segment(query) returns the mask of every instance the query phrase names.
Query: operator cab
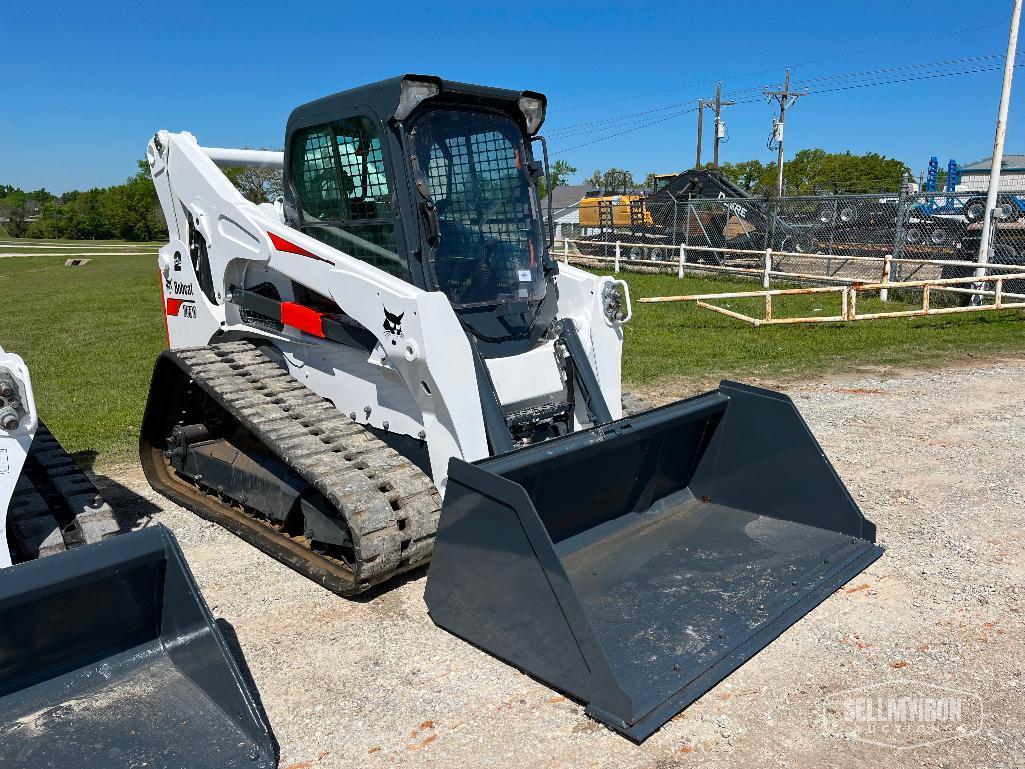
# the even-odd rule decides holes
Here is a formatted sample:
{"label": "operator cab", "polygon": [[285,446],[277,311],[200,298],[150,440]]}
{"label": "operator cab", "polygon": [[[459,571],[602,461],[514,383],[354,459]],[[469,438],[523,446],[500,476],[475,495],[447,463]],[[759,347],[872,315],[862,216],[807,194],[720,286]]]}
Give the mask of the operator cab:
{"label": "operator cab", "polygon": [[421,288],[443,292],[486,355],[517,354],[547,335],[555,316],[557,263],[549,257],[551,231],[546,229],[536,184],[548,166],[533,159],[534,138],[544,119],[545,99],[541,94],[484,87],[409,74],[334,95],[295,109],[287,122],[285,154],[285,212],[290,224],[307,234]]}
{"label": "operator cab", "polygon": [[656,174],[653,176],[651,193],[654,194],[659,192],[664,189],[675,179],[680,175],[677,173],[673,173],[669,174]]}

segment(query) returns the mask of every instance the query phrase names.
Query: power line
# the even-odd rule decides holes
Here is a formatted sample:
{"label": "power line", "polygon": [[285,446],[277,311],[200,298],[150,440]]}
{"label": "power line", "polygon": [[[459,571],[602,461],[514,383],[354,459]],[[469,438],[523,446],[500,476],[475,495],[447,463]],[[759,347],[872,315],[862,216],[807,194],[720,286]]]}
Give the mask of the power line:
{"label": "power line", "polygon": [[864,76],[882,74],[908,70],[923,69],[933,67],[995,60],[1004,58],[1004,54],[991,54],[958,58],[926,63],[917,63],[849,73],[832,74],[808,78],[799,78],[794,81],[800,83],[809,83],[827,80],[847,79]]}
{"label": "power line", "polygon": [[[957,35],[1004,25],[1002,21],[915,38],[832,55],[790,64],[793,68],[871,52]],[[573,111],[651,96],[714,83],[717,79],[711,79],[627,96],[560,108],[550,112],[562,112]],[[771,72],[778,72],[779,66],[726,76],[725,80],[746,78]]]}
{"label": "power line", "polygon": [[550,132],[546,132],[546,136],[563,135],[573,133],[578,133],[577,129],[586,129],[595,126],[617,123],[634,118],[638,118],[680,107],[690,103],[690,99],[686,102],[679,102],[639,112],[613,116],[604,119],[592,121],[586,121],[555,129]]}
{"label": "power line", "polygon": [[[887,74],[910,70],[920,70],[956,64],[998,60],[1003,58],[1003,54],[990,54],[912,64],[846,73],[836,73],[815,77],[794,80],[795,85],[806,86],[817,82],[853,80],[869,76]],[[566,138],[570,136],[592,133],[607,125],[637,122],[641,118],[679,108],[691,103],[687,100],[632,113],[628,113],[590,121],[585,121],[554,129],[546,133],[551,138]],[[762,86],[724,91],[724,97],[734,97],[750,93],[761,92]],[[984,71],[993,71],[990,69],[968,70],[968,72]],[[812,86],[817,92],[821,92],[816,87]]]}
{"label": "power line", "polygon": [[[982,73],[1003,70],[1003,65],[999,66],[919,75],[894,79],[890,79],[873,82],[867,82],[836,86],[831,88],[819,89],[811,88],[810,92],[814,94],[822,94],[850,90],[867,87],[878,87],[888,85],[947,77]],[[1012,65],[1015,69],[1023,67],[1025,63],[1019,63]]]}
{"label": "power line", "polygon": [[807,65],[863,53],[867,53],[894,47],[933,40],[954,35],[961,35],[967,33],[995,27],[1004,27],[1004,22],[993,22],[993,23],[957,30],[945,32],[904,41],[880,45],[851,52],[842,53],[797,63],[794,67]]}
{"label": "power line", "polygon": [[[882,80],[840,85],[834,87],[810,89],[810,93],[818,95],[869,87],[877,87],[938,78],[974,74],[999,70],[1004,67],[1000,66],[959,70],[937,73],[932,73]],[[696,111],[696,106],[610,134],[603,136],[563,149],[558,149],[552,155],[562,155],[593,144],[598,143],[662,123],[680,116]],[[736,102],[737,105],[757,103],[762,100],[756,98]],[[1024,67],[1025,63],[1016,63],[1014,69]]]}
{"label": "power line", "polygon": [[552,154],[562,155],[589,145],[617,137],[628,133],[655,125],[681,116],[695,111],[697,107],[692,107],[681,111],[638,126],[594,139],[559,151]]}
{"label": "power line", "polygon": [[[687,100],[638,112],[618,115],[598,120],[586,121],[546,131],[546,135],[550,138],[554,136],[563,136],[576,133],[586,133],[593,127],[626,121],[681,107],[689,103],[693,100]],[[761,86],[757,87],[723,92],[723,96],[733,97],[739,95],[761,91]]]}
{"label": "power line", "polygon": [[[655,125],[696,111],[696,106],[691,108],[630,128],[611,134],[604,136],[570,147],[557,151],[552,155],[562,155],[585,146],[600,142]],[[737,105],[748,104],[760,102],[760,99],[751,99],[751,100],[736,102]]]}

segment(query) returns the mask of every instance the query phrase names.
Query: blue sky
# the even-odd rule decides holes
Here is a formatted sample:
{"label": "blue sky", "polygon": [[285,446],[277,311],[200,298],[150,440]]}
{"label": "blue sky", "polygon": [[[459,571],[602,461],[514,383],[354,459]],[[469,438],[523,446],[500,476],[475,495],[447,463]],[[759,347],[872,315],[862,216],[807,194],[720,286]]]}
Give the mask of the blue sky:
{"label": "blue sky", "polygon": [[[49,2],[5,3],[0,18],[5,67],[0,83],[0,182],[55,191],[113,184],[130,175],[155,129],[190,130],[203,145],[281,147],[286,116],[298,104],[345,88],[404,72],[425,72],[472,82],[544,91],[550,100],[547,128],[553,153],[580,168],[580,176],[614,165],[636,173],[682,170],[694,162],[695,114],[689,113],[604,141],[576,146],[685,109],[714,92],[714,81],[722,77],[727,93],[781,82],[785,65],[795,64],[798,80],[1004,53],[1011,0],[904,2],[818,0],[814,2],[673,2],[458,3],[441,0],[368,4],[283,2],[195,3],[179,0],[167,3]],[[968,162],[990,154],[1001,72],[990,72],[810,95],[787,116],[787,156],[806,146],[853,152],[878,151],[923,169],[931,155]],[[731,140],[722,147],[722,160],[774,159],[766,146],[773,110],[761,100],[724,110]],[[1012,99],[1007,152],[1025,152],[1022,98]],[[946,70],[1000,66],[1000,59],[948,65]],[[873,79],[934,71],[902,69]],[[621,117],[675,105],[680,107],[633,118]],[[710,158],[710,115],[706,115],[706,157]],[[758,96],[750,90],[737,100]]]}

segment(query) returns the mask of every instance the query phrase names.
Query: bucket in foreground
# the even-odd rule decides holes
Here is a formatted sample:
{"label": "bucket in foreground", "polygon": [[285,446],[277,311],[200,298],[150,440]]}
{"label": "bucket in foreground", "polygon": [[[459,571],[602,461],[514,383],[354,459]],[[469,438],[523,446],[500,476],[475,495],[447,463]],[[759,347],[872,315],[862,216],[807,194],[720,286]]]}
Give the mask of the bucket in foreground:
{"label": "bucket in foreground", "polygon": [[123,767],[214,769],[270,769],[277,765],[274,741],[250,686],[233,659],[169,530],[159,525],[0,571],[0,754],[3,765],[12,769],[43,767],[75,769]]}
{"label": "bucket in foreground", "polygon": [[586,704],[588,714],[635,741],[643,741],[880,556],[873,524],[865,519],[788,397],[771,391],[725,382],[716,391],[589,430],[471,464],[453,458],[425,596],[431,617],[440,626]]}

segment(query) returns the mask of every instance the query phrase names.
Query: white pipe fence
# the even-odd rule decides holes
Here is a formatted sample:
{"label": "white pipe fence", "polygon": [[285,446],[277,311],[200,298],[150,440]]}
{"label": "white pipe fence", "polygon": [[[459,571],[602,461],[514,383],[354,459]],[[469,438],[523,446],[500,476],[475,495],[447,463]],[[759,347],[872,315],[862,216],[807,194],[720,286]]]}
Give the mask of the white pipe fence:
{"label": "white pipe fence", "polygon": [[[882,256],[846,255],[843,260],[869,265],[875,263],[879,272],[879,281],[869,284],[864,279],[825,274],[774,269],[775,260],[791,259],[823,262],[836,261],[835,255],[802,252],[746,249],[700,246],[650,244],[643,247],[650,251],[676,252],[677,276],[682,279],[687,272],[742,275],[760,278],[764,289],[769,289],[773,279],[790,282],[815,281],[848,285],[877,285],[882,302],[889,301],[890,288],[943,284],[945,280],[938,277],[927,281],[905,281],[895,284],[891,279],[895,265],[938,268],[942,274],[943,268],[977,268],[977,262],[964,260],[896,257],[889,253]],[[577,262],[584,265],[595,264],[611,264],[615,273],[621,272],[624,266],[622,256],[623,248],[635,245],[621,240],[601,241],[564,238],[562,242],[562,256],[565,263]],[[693,261],[688,261],[688,252],[727,254],[750,258],[750,266],[736,266]],[[570,244],[589,247],[610,247],[614,249],[614,257],[570,252]],[[657,259],[628,259],[627,264],[631,266],[667,269],[669,261]],[[994,271],[1014,272],[1023,270],[1021,265],[990,263],[987,268]],[[987,295],[986,291],[969,288],[949,289],[964,293]],[[956,278],[962,283],[972,283]]]}

